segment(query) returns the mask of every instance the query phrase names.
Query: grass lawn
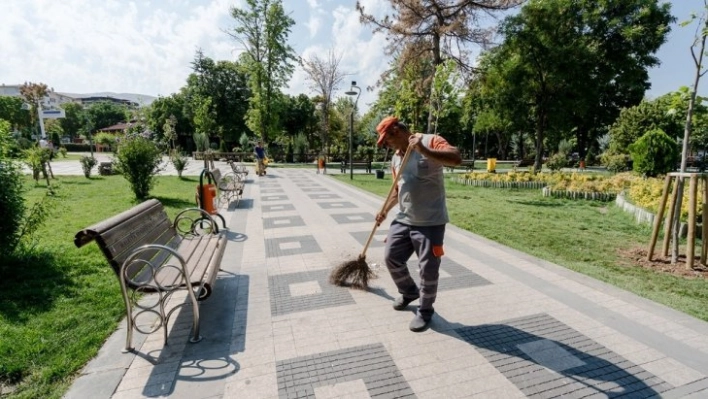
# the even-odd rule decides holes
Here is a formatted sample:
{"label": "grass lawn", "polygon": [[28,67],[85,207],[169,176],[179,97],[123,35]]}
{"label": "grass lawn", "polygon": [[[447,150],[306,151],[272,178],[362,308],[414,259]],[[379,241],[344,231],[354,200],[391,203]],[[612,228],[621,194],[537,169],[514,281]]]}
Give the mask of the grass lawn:
{"label": "grass lawn", "polygon": [[[449,213],[452,224],[510,247],[587,275],[704,320],[708,322],[708,280],[701,278],[684,278],[656,272],[636,266],[622,256],[620,251],[638,247],[647,248],[651,234],[651,226],[647,224],[637,224],[631,215],[621,210],[612,203],[558,199],[542,196],[540,190],[498,189],[466,186],[448,181],[446,185]],[[333,174],[335,178],[383,196],[387,194],[392,182],[388,173],[385,179],[377,179],[372,175],[357,175],[352,182],[347,176]]]}
{"label": "grass lawn", "polygon": [[[60,199],[50,217],[39,233],[36,247],[22,258],[0,266],[0,343],[0,385],[17,385],[15,392],[7,398],[59,398],[69,386],[75,373],[95,355],[105,340],[117,327],[125,314],[118,281],[95,244],[78,249],[73,244],[73,236],[81,229],[129,208],[135,204],[128,183],[120,176],[95,177],[91,178],[62,176],[51,182],[59,187]],[[175,176],[159,177],[152,194],[166,206],[171,218],[180,210],[194,205],[194,192],[199,179],[195,177],[180,180]],[[28,203],[33,203],[45,194],[45,182],[36,187],[31,179],[26,178]]]}

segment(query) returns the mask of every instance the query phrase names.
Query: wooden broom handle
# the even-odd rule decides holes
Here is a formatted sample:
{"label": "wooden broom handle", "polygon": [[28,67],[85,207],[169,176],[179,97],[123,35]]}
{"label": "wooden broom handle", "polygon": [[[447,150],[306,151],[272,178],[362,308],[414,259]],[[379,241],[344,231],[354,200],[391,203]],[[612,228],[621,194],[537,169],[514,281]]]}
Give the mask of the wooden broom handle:
{"label": "wooden broom handle", "polygon": [[[392,185],[386,198],[379,212],[380,213],[384,212],[385,208],[389,201],[395,189],[405,167],[409,159],[410,155],[414,150],[410,146],[404,156],[399,167],[398,173],[394,177]],[[372,240],[379,225],[376,221],[372,230],[367,240],[360,256],[360,258],[364,258],[368,248]]]}

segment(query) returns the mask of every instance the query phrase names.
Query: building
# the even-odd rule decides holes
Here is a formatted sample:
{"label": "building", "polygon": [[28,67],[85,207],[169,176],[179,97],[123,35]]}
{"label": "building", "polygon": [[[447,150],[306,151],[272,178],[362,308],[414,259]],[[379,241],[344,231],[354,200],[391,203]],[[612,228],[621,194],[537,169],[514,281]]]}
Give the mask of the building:
{"label": "building", "polygon": [[[74,102],[75,103],[81,103],[78,99],[64,94],[55,92],[51,87],[42,102],[42,107],[45,109],[59,109],[61,104]],[[0,96],[21,97],[20,88],[23,85],[12,85],[0,84]]]}

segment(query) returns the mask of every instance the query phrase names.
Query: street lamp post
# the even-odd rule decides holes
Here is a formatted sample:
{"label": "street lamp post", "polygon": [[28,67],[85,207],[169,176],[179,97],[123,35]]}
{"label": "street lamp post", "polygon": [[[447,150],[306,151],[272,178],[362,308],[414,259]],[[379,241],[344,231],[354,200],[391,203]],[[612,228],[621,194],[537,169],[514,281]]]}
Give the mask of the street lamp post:
{"label": "street lamp post", "polygon": [[[352,161],[353,147],[353,131],[354,113],[356,109],[361,90],[356,84],[356,81],[352,81],[350,90],[344,93],[349,96],[357,95],[350,115],[349,144],[349,155],[348,153],[349,160],[350,176],[350,180],[353,180],[353,165]],[[355,88],[358,91],[354,91]]]}

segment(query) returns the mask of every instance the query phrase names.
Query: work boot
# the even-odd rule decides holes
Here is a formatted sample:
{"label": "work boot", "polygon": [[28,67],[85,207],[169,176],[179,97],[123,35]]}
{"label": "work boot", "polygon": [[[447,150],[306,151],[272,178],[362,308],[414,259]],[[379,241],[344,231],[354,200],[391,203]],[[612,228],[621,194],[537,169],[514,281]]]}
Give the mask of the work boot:
{"label": "work boot", "polygon": [[432,318],[432,313],[429,315],[423,315],[419,310],[416,315],[409,325],[409,329],[414,332],[421,332],[426,330]]}
{"label": "work boot", "polygon": [[400,296],[394,300],[393,307],[396,310],[405,310],[408,305],[419,298],[419,296],[411,297]]}

